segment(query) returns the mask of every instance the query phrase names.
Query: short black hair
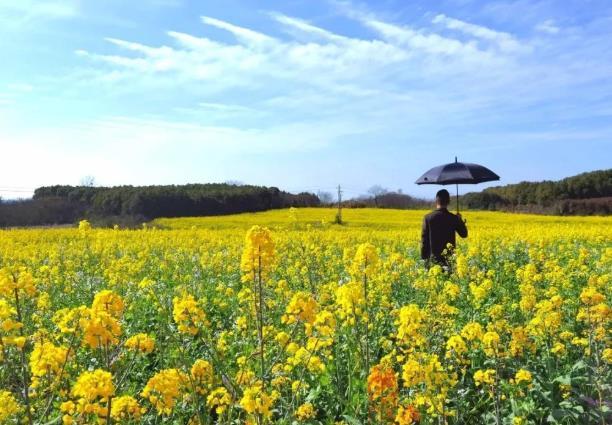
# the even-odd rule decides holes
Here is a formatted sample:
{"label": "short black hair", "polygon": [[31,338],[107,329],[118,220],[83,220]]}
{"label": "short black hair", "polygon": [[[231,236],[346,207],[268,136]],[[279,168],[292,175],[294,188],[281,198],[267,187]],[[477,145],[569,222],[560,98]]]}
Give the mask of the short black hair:
{"label": "short black hair", "polygon": [[436,202],[441,206],[447,206],[450,202],[450,195],[448,191],[445,189],[441,189],[443,190],[439,190],[436,194]]}

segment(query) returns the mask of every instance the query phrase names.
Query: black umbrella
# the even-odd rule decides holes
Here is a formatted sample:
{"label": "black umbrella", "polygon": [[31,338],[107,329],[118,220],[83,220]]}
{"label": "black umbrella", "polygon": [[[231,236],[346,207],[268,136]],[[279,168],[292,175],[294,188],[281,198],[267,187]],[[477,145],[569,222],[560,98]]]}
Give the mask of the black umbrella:
{"label": "black umbrella", "polygon": [[415,183],[420,185],[425,184],[432,184],[441,185],[456,184],[457,208],[457,212],[459,212],[458,193],[458,184],[476,184],[489,181],[495,181],[501,178],[489,169],[478,164],[468,163],[462,163],[457,161],[457,157],[455,157],[455,162],[435,167],[431,169],[421,176]]}

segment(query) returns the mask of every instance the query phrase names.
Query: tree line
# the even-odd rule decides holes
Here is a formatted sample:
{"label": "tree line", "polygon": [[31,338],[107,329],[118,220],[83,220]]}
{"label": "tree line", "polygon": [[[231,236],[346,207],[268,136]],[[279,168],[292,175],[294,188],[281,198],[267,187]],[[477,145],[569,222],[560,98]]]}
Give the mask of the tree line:
{"label": "tree line", "polygon": [[[0,202],[0,227],[70,224],[85,217],[100,225],[119,224],[123,226],[133,226],[158,217],[173,217],[219,215],[293,207],[310,207],[335,204],[332,194],[326,192],[293,194],[271,187],[226,183],[181,185],[96,187],[89,185],[73,186],[61,185],[41,187],[35,190],[33,199]],[[528,182],[488,188],[480,192],[468,193],[459,198],[463,208],[570,215],[612,214],[612,169],[584,173],[557,181]],[[355,208],[366,207],[408,209],[430,208],[433,202],[373,185],[366,195],[342,201],[344,207]]]}
{"label": "tree line", "polygon": [[367,194],[343,202],[343,206],[350,208],[371,208],[394,209],[421,209],[431,207],[433,201],[419,198],[403,193],[400,188],[396,191],[390,190],[379,185],[374,185],[368,189]]}
{"label": "tree line", "polygon": [[466,207],[472,209],[503,210],[570,215],[610,214],[612,210],[612,169],[607,169],[584,173],[557,181],[528,182],[492,187],[476,193],[468,193],[461,197],[462,204]]}
{"label": "tree line", "polygon": [[105,224],[117,223],[124,224],[134,224],[160,217],[206,216],[262,211],[281,208],[318,206],[320,202],[316,195],[309,193],[290,194],[274,187],[228,184],[191,184],[185,185],[96,187],[82,186],[49,186],[36,189],[31,200],[7,202],[0,204],[0,226],[46,225],[72,223],[84,217]]}

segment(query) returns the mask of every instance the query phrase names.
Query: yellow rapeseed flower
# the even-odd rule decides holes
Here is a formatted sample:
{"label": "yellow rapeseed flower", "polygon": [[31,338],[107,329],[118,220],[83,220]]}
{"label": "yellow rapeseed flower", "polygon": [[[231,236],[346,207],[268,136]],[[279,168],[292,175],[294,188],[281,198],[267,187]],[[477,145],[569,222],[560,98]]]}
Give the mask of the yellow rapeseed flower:
{"label": "yellow rapeseed flower", "polygon": [[270,393],[265,392],[261,383],[260,382],[244,389],[243,396],[240,401],[240,405],[248,414],[257,415],[261,415],[265,418],[270,418],[272,414],[272,407],[280,395],[275,389]]}
{"label": "yellow rapeseed flower", "polygon": [[145,333],[140,333],[128,338],[125,342],[125,347],[130,350],[139,352],[144,354],[148,354],[152,352],[154,348],[155,344],[155,340]]}
{"label": "yellow rapeseed flower", "polygon": [[207,326],[208,324],[205,313],[192,295],[184,294],[183,296],[173,298],[173,318],[178,327],[179,332],[191,335],[196,335],[202,327]]}
{"label": "yellow rapeseed flower", "polygon": [[295,413],[295,416],[297,420],[301,422],[306,421],[314,417],[316,412],[312,403],[306,402],[298,407]]}
{"label": "yellow rapeseed flower", "polygon": [[489,385],[493,385],[495,381],[495,377],[496,373],[494,369],[488,369],[486,370],[477,370],[474,374],[474,379],[476,386],[485,385],[483,384]]}
{"label": "yellow rapeseed flower", "polygon": [[520,369],[516,374],[515,376],[515,380],[516,384],[527,383],[527,384],[531,383],[532,379],[532,375],[529,371],[524,369]]}
{"label": "yellow rapeseed flower", "polygon": [[218,387],[210,392],[206,400],[207,405],[210,409],[214,409],[218,415],[222,415],[227,409],[231,405],[232,401],[231,397],[228,391],[223,387]]}
{"label": "yellow rapeseed flower", "polygon": [[111,413],[111,418],[117,421],[137,421],[142,417],[143,410],[136,399],[131,396],[123,396],[117,397],[112,400]]}
{"label": "yellow rapeseed flower", "polygon": [[9,423],[10,420],[20,414],[24,409],[17,401],[11,392],[3,390],[0,390],[0,423]]}
{"label": "yellow rapeseed flower", "polygon": [[157,373],[149,379],[141,394],[145,398],[154,406],[159,414],[170,414],[174,408],[175,404],[183,396],[183,389],[189,379],[185,373],[177,369],[164,369]]}

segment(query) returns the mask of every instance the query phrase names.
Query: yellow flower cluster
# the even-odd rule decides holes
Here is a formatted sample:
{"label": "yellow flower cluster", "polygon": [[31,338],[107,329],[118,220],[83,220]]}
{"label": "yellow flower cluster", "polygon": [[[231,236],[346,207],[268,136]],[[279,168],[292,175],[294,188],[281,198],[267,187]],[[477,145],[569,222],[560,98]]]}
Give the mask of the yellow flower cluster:
{"label": "yellow flower cluster", "polygon": [[210,409],[214,409],[217,414],[220,415],[224,414],[228,407],[231,405],[232,401],[231,397],[228,391],[223,387],[218,387],[211,391],[206,400],[206,404]]}
{"label": "yellow flower cluster", "polygon": [[412,404],[407,406],[399,406],[395,419],[395,423],[399,425],[410,425],[418,423],[420,419],[420,415],[416,409]]}
{"label": "yellow flower cluster", "polygon": [[197,359],[194,363],[191,368],[191,372],[192,382],[194,386],[195,391],[203,395],[207,394],[210,390],[213,384],[214,377],[212,365],[208,361],[201,359]]}
{"label": "yellow flower cluster", "polygon": [[117,344],[122,331],[119,320],[103,310],[90,309],[88,316],[81,320],[81,325],[83,332],[84,343],[90,348],[94,349]]}
{"label": "yellow flower cluster", "polygon": [[0,296],[9,299],[13,299],[16,297],[34,297],[37,293],[36,283],[31,273],[23,267],[9,268],[5,267],[0,269]]}
{"label": "yellow flower cluster", "polygon": [[[16,310],[7,300],[0,298],[0,343],[4,345],[14,345],[20,348],[25,344],[25,338],[20,335],[18,331],[23,327],[22,323],[14,319],[14,315],[16,314]],[[0,360],[3,360],[3,355],[0,351]]]}
{"label": "yellow flower cluster", "polygon": [[68,360],[68,348],[61,346],[56,346],[50,341],[36,342],[30,355],[30,359],[29,363],[31,372],[33,377],[31,386],[34,388],[40,387],[41,380],[46,380],[49,386],[56,380],[61,378],[59,375]]}
{"label": "yellow flower cluster", "polygon": [[179,332],[191,335],[195,335],[204,327],[208,324],[205,313],[192,295],[184,294],[183,296],[173,298],[173,318],[178,327]]}
{"label": "yellow flower cluster", "polygon": [[424,334],[425,330],[424,322],[425,318],[425,312],[419,308],[419,306],[415,304],[411,304],[401,307],[397,324],[397,337],[399,342],[409,347],[419,347],[423,345],[426,339]]}
{"label": "yellow flower cluster", "polygon": [[9,421],[15,417],[23,411],[22,407],[17,401],[11,392],[3,390],[0,390],[0,423],[10,423]]}
{"label": "yellow flower cluster", "polygon": [[312,373],[321,373],[325,371],[325,366],[319,356],[315,355],[314,350],[318,347],[312,347],[312,352],[305,347],[301,347],[295,343],[290,343],[286,349],[287,353],[291,355],[286,359],[286,365],[285,369],[289,371],[299,365],[303,365]]}
{"label": "yellow flower cluster", "polygon": [[308,420],[314,417],[316,412],[312,403],[306,402],[298,407],[295,414],[297,420],[301,422],[307,421]]}
{"label": "yellow flower cluster", "polygon": [[447,352],[446,353],[446,358],[458,358],[462,357],[462,355],[466,353],[468,349],[466,343],[460,335],[453,335],[447,340],[446,347]]}
{"label": "yellow flower cluster", "polygon": [[515,382],[518,384],[525,383],[529,384],[532,380],[532,376],[530,372],[524,369],[521,369],[516,373],[515,378]]}
{"label": "yellow flower cluster", "polygon": [[353,279],[360,281],[364,276],[371,277],[376,270],[379,261],[379,257],[375,246],[369,243],[360,244],[357,249],[351,265],[349,271]]}
{"label": "yellow flower cluster", "polygon": [[310,324],[312,324],[316,318],[317,308],[317,303],[309,292],[300,291],[295,293],[287,306],[285,315],[282,318],[282,322],[286,324],[293,324],[299,321]]}
{"label": "yellow flower cluster", "polygon": [[140,333],[128,338],[125,342],[125,346],[127,349],[145,354],[149,354],[154,350],[155,342],[148,334],[144,333]]}
{"label": "yellow flower cluster", "polygon": [[110,372],[101,369],[97,369],[92,372],[83,372],[77,379],[71,390],[71,394],[74,400],[69,400],[61,404],[61,411],[65,414],[62,418],[64,424],[72,424],[75,420],[75,416],[79,418],[107,418],[109,411],[109,405],[111,398],[115,393],[115,389],[112,376]]}
{"label": "yellow flower cluster", "polygon": [[243,274],[243,281],[254,281],[259,278],[265,281],[270,271],[275,260],[275,245],[272,239],[271,233],[269,229],[265,227],[256,226],[250,228],[247,232],[245,240],[245,246],[243,250],[241,261],[241,270]]}
{"label": "yellow flower cluster", "polygon": [[149,379],[141,394],[145,399],[146,397],[160,414],[168,414],[172,413],[177,401],[181,399],[183,395],[183,390],[189,379],[185,373],[177,369],[164,369],[157,373]]}
{"label": "yellow flower cluster", "polygon": [[138,421],[145,411],[134,397],[130,396],[122,396],[116,397],[112,400],[111,414],[111,418],[116,421],[122,422],[123,421]]}
{"label": "yellow flower cluster", "polygon": [[244,389],[243,396],[240,401],[240,405],[248,414],[255,415],[260,415],[267,419],[271,418],[273,405],[280,395],[275,389],[270,393],[265,391],[261,382],[258,382],[253,385]]}
{"label": "yellow flower cluster", "polygon": [[363,313],[363,309],[365,302],[365,297],[363,287],[360,282],[349,282],[349,283],[339,286],[335,291],[336,304],[339,318],[341,319],[344,325],[353,326],[357,321],[362,319]]}
{"label": "yellow flower cluster", "polygon": [[474,379],[476,386],[485,385],[492,385],[495,383],[495,379],[496,371],[492,369],[488,369],[486,370],[477,370],[474,374]]}

